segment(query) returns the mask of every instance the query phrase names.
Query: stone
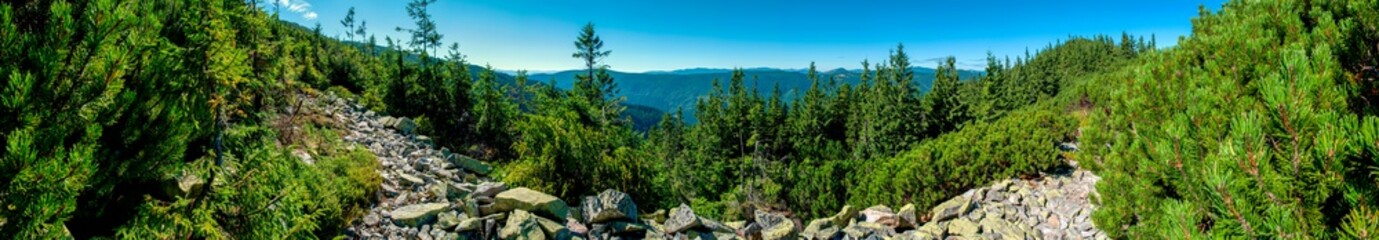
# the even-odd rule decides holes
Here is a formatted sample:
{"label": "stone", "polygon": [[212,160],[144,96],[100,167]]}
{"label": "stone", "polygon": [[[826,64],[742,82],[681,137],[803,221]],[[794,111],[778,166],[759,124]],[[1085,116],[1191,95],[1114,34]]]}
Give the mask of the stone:
{"label": "stone", "polygon": [[993,218],[985,218],[979,223],[985,234],[986,233],[991,233],[999,236],[999,239],[1014,240],[1018,240],[1025,239],[1026,234],[1025,227],[1014,224],[1006,221]]}
{"label": "stone", "polygon": [[735,229],[741,229],[747,226],[748,225],[746,221],[733,221],[731,222],[727,222],[723,224],[727,226],[727,227]]}
{"label": "stone", "polygon": [[840,233],[840,228],[834,224],[831,218],[821,218],[810,221],[809,223],[801,233],[801,237],[808,239],[834,239],[834,237]]}
{"label": "stone", "polygon": [[855,218],[858,213],[854,207],[850,205],[846,205],[839,212],[831,217],[831,222],[832,220],[834,226],[836,226],[840,228],[845,227]]}
{"label": "stone", "polygon": [[893,229],[880,223],[868,222],[860,222],[856,224],[853,224],[842,230],[845,235],[853,239],[876,238],[885,238],[890,237],[895,234]]}
{"label": "stone", "polygon": [[505,191],[496,195],[493,207],[496,211],[504,212],[516,209],[528,211],[537,214],[559,219],[565,219],[569,214],[569,208],[564,201],[551,195],[535,191],[524,187]]}
{"label": "stone", "polygon": [[947,233],[953,235],[972,237],[977,237],[977,233],[981,230],[979,225],[965,218],[956,218],[958,219],[948,222],[948,229]]}
{"label": "stone", "polygon": [[931,236],[935,238],[941,237],[946,231],[946,229],[935,222],[937,221],[932,221],[920,227],[916,230],[917,234],[925,234]]}
{"label": "stone", "polygon": [[607,189],[595,196],[591,196],[585,197],[582,207],[584,221],[588,223],[602,223],[614,220],[633,220],[638,219],[638,215],[637,207],[630,196],[625,193],[611,189]]}
{"label": "stone", "polygon": [[434,219],[436,215],[450,209],[450,205],[446,203],[427,203],[423,204],[417,204],[404,206],[392,211],[390,215],[395,224],[402,226],[416,226],[428,223]]}
{"label": "stone", "polygon": [[739,228],[735,235],[748,239],[762,239],[762,230],[763,232],[762,226],[756,223],[747,223],[744,221],[744,225],[740,228]]}
{"label": "stone", "polygon": [[405,135],[409,135],[413,133],[413,132],[417,127],[417,123],[411,119],[406,117],[402,117],[395,123],[397,124],[393,126],[400,131]]}
{"label": "stone", "polygon": [[384,116],[378,120],[379,123],[385,126],[389,126],[390,127],[394,125],[396,120],[397,119],[390,116]]}
{"label": "stone", "polygon": [[700,218],[694,214],[692,209],[689,206],[682,203],[679,207],[672,209],[669,216],[664,223],[665,231],[667,233],[679,233],[684,231],[701,225]]}
{"label": "stone", "polygon": [[492,172],[492,167],[485,163],[476,159],[466,156],[458,154],[449,155],[448,160],[453,164],[470,172],[482,175],[487,175]]}
{"label": "stone", "polygon": [[568,236],[573,234],[568,230],[565,224],[560,223],[549,219],[538,217],[533,217],[537,222],[543,231],[547,236],[552,237],[556,239],[563,239],[559,236]]}
{"label": "stone", "polygon": [[533,214],[523,210],[519,209],[513,211],[511,215],[507,217],[506,223],[499,232],[499,237],[503,239],[545,240],[547,237]]}
{"label": "stone", "polygon": [[482,213],[479,206],[475,201],[471,200],[466,200],[458,204],[462,211],[466,214],[470,216],[481,216],[480,214]]}
{"label": "stone", "polygon": [[967,197],[956,197],[937,206],[932,211],[932,217],[931,221],[944,221],[964,214],[970,209],[971,203]]}
{"label": "stone", "polygon": [[460,218],[458,213],[454,211],[449,212],[441,213],[437,216],[438,220],[437,221],[436,226],[442,229],[452,229],[460,223]]}
{"label": "stone", "polygon": [[422,178],[412,175],[400,172],[399,173],[398,171],[397,176],[402,179],[404,183],[411,184],[409,185],[416,186],[423,185],[425,182]]}
{"label": "stone", "polygon": [[899,223],[898,224],[897,229],[906,228],[913,228],[917,227],[919,223],[917,218],[916,207],[912,204],[906,204],[900,208],[900,209],[896,214],[897,219]]}
{"label": "stone", "polygon": [[185,174],[168,181],[164,184],[164,192],[167,196],[175,198],[190,198],[194,196],[199,196],[204,189],[206,181],[192,174]]}
{"label": "stone", "polygon": [[436,184],[438,185],[429,185],[427,188],[428,192],[433,196],[437,197],[438,198],[448,198],[448,187],[441,185]]}
{"label": "stone", "polygon": [[483,224],[486,219],[484,218],[467,218],[461,221],[460,221],[456,228],[456,232],[463,232],[476,230],[480,228]]}
{"label": "stone", "polygon": [[863,210],[859,213],[864,217],[865,222],[877,223],[888,226],[893,228],[899,226],[899,221],[893,210],[886,206],[882,205],[876,205]]}
{"label": "stone", "polygon": [[735,233],[736,229],[729,226],[725,224],[713,220],[700,217],[700,228],[707,230],[714,233]]}
{"label": "stone", "polygon": [[654,212],[653,213],[644,215],[643,218],[650,221],[651,222],[658,223],[664,223],[666,220],[668,215],[665,209],[659,209]]}
{"label": "stone", "polygon": [[794,221],[780,214],[757,209],[754,215],[754,224],[759,225],[762,229],[762,238],[766,240],[791,239],[795,238],[798,234]]}
{"label": "stone", "polygon": [[607,228],[611,233],[618,234],[632,233],[639,232],[643,232],[649,229],[650,227],[644,224],[622,221],[612,221],[607,223]]}
{"label": "stone", "polygon": [[446,198],[452,201],[463,199],[469,197],[472,191],[464,186],[456,183],[445,183],[447,189],[446,194]]}

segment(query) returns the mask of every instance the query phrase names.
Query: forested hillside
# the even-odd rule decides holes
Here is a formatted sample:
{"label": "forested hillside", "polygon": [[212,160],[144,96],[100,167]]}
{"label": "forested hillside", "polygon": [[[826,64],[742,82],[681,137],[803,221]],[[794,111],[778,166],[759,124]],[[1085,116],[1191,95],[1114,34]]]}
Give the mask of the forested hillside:
{"label": "forested hillside", "polygon": [[[1171,47],[1159,47],[1154,39],[1125,34],[1069,37],[1036,52],[1009,60],[991,55],[980,75],[958,69],[952,56],[925,73],[911,60],[904,45],[897,45],[886,59],[860,59],[861,72],[825,73],[810,65],[803,73],[736,70],[726,73],[621,74],[605,63],[618,43],[602,41],[592,22],[573,34],[573,60],[585,68],[549,76],[518,72],[509,80],[489,67],[474,68],[459,45],[445,46],[437,29],[463,24],[434,22],[432,0],[413,0],[403,10],[414,24],[396,27],[410,38],[381,40],[350,12],[345,36],[324,36],[319,25],[309,29],[279,20],[267,2],[252,0],[37,0],[0,3],[0,236],[22,239],[78,238],[201,239],[361,238],[345,230],[378,209],[402,172],[432,171],[430,155],[458,158],[474,179],[555,196],[546,202],[577,202],[616,189],[633,198],[646,216],[660,209],[726,220],[783,222],[760,212],[785,213],[794,220],[843,216],[854,206],[890,205],[931,210],[968,190],[1014,179],[1034,180],[1044,172],[1081,166],[1101,176],[1093,216],[1097,228],[1116,239],[1253,238],[1373,238],[1379,231],[1379,57],[1379,1],[1236,1],[1192,19],[1193,32]],[[399,166],[376,152],[391,149],[344,137],[362,129],[410,141],[397,146],[422,146],[425,150],[390,155],[423,155],[431,165]],[[385,120],[393,133],[313,107],[314,101],[339,97],[338,106],[360,106],[351,117]],[[418,179],[409,185],[444,199],[462,187]],[[536,228],[516,210],[497,217]],[[717,78],[700,86],[667,82],[706,76]],[[657,114],[661,121],[640,132],[636,125]],[[664,226],[647,224],[641,231],[659,231]]]}
{"label": "forested hillside", "polygon": [[[672,113],[678,109],[691,110],[698,99],[712,91],[712,80],[725,81],[731,77],[733,69],[688,69],[665,72],[629,73],[613,71],[611,75],[622,91],[622,95],[627,97],[627,104],[643,105]],[[762,68],[742,69],[749,78],[747,85],[757,87],[760,94],[769,94],[773,87],[778,86],[782,89],[783,99],[791,100],[801,95],[811,86],[812,81],[808,78],[806,70],[791,70]],[[826,82],[835,81],[839,84],[860,84],[861,70],[835,69],[816,73]],[[531,78],[544,81],[555,80],[555,85],[563,89],[570,89],[574,84],[577,71],[572,70],[545,74],[532,74]],[[917,73],[914,83],[922,93],[932,87],[935,69],[927,67],[913,67],[912,71]],[[960,79],[970,79],[982,74],[979,71],[959,70]],[[696,116],[691,113],[684,116],[688,122],[697,122]]]}

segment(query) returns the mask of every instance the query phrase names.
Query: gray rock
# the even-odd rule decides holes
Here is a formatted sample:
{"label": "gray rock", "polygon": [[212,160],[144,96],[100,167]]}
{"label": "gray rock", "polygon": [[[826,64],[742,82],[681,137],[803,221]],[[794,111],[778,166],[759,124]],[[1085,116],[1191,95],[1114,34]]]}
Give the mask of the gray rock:
{"label": "gray rock", "polygon": [[484,218],[478,218],[470,217],[472,218],[467,218],[460,221],[456,228],[456,232],[463,232],[477,230],[481,227],[486,219]]}
{"label": "gray rock", "polygon": [[942,221],[954,218],[968,212],[971,208],[971,203],[967,197],[960,196],[943,203],[935,207],[932,211],[932,217],[931,221]]}
{"label": "gray rock", "polygon": [[417,186],[422,185],[426,182],[422,178],[412,175],[400,172],[396,174],[402,179],[404,183],[410,184],[413,186]]}
{"label": "gray rock", "polygon": [[395,128],[402,132],[404,135],[408,135],[412,134],[414,130],[418,127],[415,121],[407,117],[403,117],[398,120],[395,126]]}
{"label": "gray rock", "polygon": [[595,196],[591,196],[585,197],[582,207],[584,221],[590,223],[601,223],[616,220],[633,220],[638,219],[638,212],[637,207],[630,196],[625,193],[611,189],[607,189]]}
{"label": "gray rock", "polygon": [[433,220],[437,214],[449,210],[449,204],[443,203],[428,203],[424,204],[419,204],[404,206],[389,213],[395,224],[402,226],[416,226],[427,223]]}
{"label": "gray rock", "polygon": [[493,206],[494,210],[504,212],[516,209],[525,210],[537,214],[547,216],[558,219],[565,219],[569,214],[569,208],[565,202],[553,196],[526,188],[516,188],[497,194]]}
{"label": "gray rock", "polygon": [[947,233],[951,235],[963,236],[972,237],[977,237],[977,233],[981,231],[980,225],[965,218],[956,218],[958,219],[948,222],[948,229]]}
{"label": "gray rock", "polygon": [[447,193],[446,198],[452,201],[457,201],[469,197],[473,189],[466,188],[465,186],[455,183],[446,183]]}
{"label": "gray rock", "polygon": [[900,209],[895,215],[898,221],[897,229],[908,228],[914,228],[919,226],[915,205],[911,204],[906,204],[900,208]]}
{"label": "gray rock", "polygon": [[470,172],[482,175],[487,175],[492,172],[492,168],[488,164],[473,158],[466,156],[458,154],[451,154],[448,158],[451,163]]}
{"label": "gray rock", "polygon": [[762,226],[762,238],[766,240],[795,239],[798,234],[794,221],[779,214],[760,210],[755,211],[755,224]]}
{"label": "gray rock", "polygon": [[484,182],[474,187],[473,186],[474,190],[471,196],[480,197],[493,197],[502,192],[507,190],[507,185],[503,182]]}
{"label": "gray rock", "polygon": [[672,209],[669,216],[664,223],[665,231],[667,233],[679,233],[692,228],[700,226],[701,224],[699,217],[694,214],[692,209],[688,205],[682,204],[678,207]]}
{"label": "gray rock", "polygon": [[871,222],[858,222],[857,224],[853,224],[843,229],[842,232],[847,236],[854,239],[875,238],[888,238],[895,234],[893,229],[883,224]]}
{"label": "gray rock", "polygon": [[438,214],[438,218],[436,226],[441,229],[452,229],[459,224],[461,220],[458,213],[454,211],[447,212]]}
{"label": "gray rock", "polygon": [[808,239],[834,239],[839,234],[841,229],[836,225],[834,225],[832,219],[828,218],[821,218],[810,221],[809,223],[801,233],[801,237]]}
{"label": "gray rock", "polygon": [[541,228],[540,224],[534,215],[526,211],[520,210],[514,210],[510,216],[508,216],[505,224],[499,232],[499,238],[504,239],[544,240],[548,238],[545,233]]}
{"label": "gray rock", "polygon": [[893,210],[883,205],[876,205],[863,210],[859,213],[864,217],[865,222],[877,223],[894,228],[895,227],[899,226],[899,220]]}

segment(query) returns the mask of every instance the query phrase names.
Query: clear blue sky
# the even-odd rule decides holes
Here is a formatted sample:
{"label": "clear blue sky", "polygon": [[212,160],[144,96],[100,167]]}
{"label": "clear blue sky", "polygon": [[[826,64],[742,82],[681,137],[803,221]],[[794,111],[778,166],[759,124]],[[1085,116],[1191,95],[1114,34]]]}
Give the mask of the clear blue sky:
{"label": "clear blue sky", "polygon": [[[782,0],[761,1],[707,0],[679,1],[651,0],[568,1],[562,0],[440,0],[431,10],[447,45],[456,41],[472,63],[489,64],[499,69],[545,71],[581,68],[580,60],[570,58],[579,29],[587,22],[593,22],[612,55],[605,60],[615,70],[636,72],[701,67],[720,68],[745,67],[806,68],[812,60],[822,68],[859,68],[862,60],[881,61],[897,43],[904,43],[915,65],[933,67],[934,59],[956,55],[962,68],[980,69],[988,51],[1000,56],[1019,56],[1071,35],[1109,34],[1118,38],[1121,32],[1143,35],[1156,34],[1160,47],[1174,44],[1179,36],[1190,34],[1191,20],[1200,5],[1216,11],[1224,0],[1092,1],[869,1],[804,1]],[[405,0],[270,0],[284,3],[282,18],[309,26],[320,23],[326,34],[344,37],[340,21],[351,6],[356,7],[356,19],[367,21],[370,34],[377,34],[381,45],[384,36],[405,37],[394,28],[414,25],[405,12]]]}

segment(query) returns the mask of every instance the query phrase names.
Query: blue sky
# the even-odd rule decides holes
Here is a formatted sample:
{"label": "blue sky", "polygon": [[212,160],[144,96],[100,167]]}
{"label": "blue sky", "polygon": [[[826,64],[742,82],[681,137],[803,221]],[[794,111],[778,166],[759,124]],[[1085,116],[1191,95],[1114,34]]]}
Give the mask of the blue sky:
{"label": "blue sky", "polygon": [[[1202,5],[1216,11],[1224,0],[1094,1],[809,1],[772,0],[768,1],[697,0],[689,1],[637,0],[540,1],[524,0],[441,0],[431,10],[447,45],[458,41],[461,50],[473,64],[489,64],[499,69],[545,71],[581,68],[580,61],[570,57],[578,31],[587,22],[593,22],[612,55],[605,60],[614,70],[635,72],[699,67],[720,68],[744,67],[805,68],[812,60],[821,68],[860,68],[861,60],[881,61],[897,43],[904,43],[914,65],[934,67],[933,59],[956,56],[962,68],[981,69],[988,50],[998,56],[1020,56],[1072,35],[1110,34],[1118,38],[1121,32],[1148,36],[1155,33],[1160,47],[1174,44],[1179,36],[1190,35],[1191,19]],[[394,28],[414,25],[405,12],[406,0],[273,0],[282,4],[282,18],[310,27],[319,22],[325,34],[344,36],[340,21],[351,6],[356,7],[356,21],[367,21],[370,34],[377,34],[381,45],[384,37],[406,38]]]}

